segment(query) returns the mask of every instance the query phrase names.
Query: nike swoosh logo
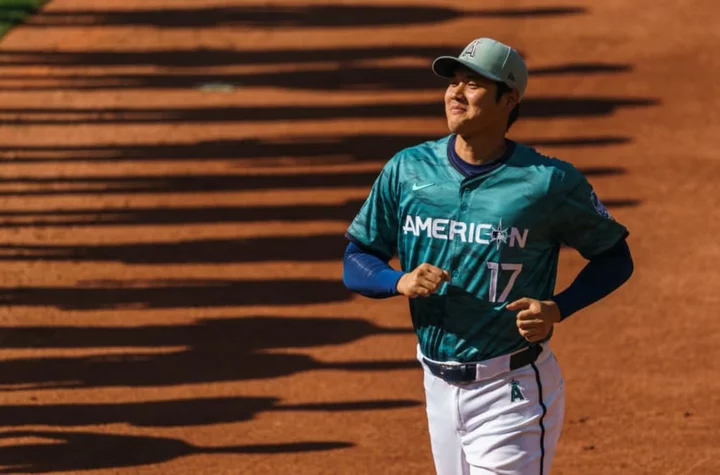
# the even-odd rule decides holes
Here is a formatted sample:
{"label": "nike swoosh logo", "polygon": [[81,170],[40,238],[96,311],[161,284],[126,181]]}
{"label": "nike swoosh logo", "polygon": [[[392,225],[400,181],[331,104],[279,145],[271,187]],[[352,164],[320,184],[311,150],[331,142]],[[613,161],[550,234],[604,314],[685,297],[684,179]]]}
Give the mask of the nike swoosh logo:
{"label": "nike swoosh logo", "polygon": [[421,190],[429,187],[434,185],[434,183],[419,185],[417,183],[413,185],[412,190],[415,191]]}

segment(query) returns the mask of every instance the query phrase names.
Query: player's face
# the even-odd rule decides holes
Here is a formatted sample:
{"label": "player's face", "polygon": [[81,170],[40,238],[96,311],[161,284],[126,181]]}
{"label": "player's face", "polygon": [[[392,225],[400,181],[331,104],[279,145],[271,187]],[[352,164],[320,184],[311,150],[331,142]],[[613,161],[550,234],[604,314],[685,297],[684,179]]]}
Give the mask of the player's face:
{"label": "player's face", "polygon": [[465,68],[458,68],[450,80],[445,95],[445,108],[449,130],[462,135],[472,135],[481,133],[485,130],[506,126],[508,116],[511,109],[505,96],[499,102],[496,97],[497,91],[497,85],[491,80],[478,75]]}

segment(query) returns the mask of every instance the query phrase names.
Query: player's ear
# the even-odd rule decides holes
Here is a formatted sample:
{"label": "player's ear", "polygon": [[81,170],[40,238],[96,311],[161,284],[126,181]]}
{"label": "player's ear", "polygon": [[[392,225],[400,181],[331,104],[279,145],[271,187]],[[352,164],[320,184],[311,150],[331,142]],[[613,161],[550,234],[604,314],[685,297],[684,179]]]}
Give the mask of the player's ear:
{"label": "player's ear", "polygon": [[517,90],[511,90],[506,96],[506,103],[510,109],[514,108],[518,103],[518,99],[519,95]]}

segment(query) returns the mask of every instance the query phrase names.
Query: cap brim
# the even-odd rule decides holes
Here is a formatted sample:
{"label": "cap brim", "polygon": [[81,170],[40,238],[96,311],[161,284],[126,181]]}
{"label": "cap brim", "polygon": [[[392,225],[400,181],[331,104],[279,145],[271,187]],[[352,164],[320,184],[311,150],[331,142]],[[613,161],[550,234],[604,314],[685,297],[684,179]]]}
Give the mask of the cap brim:
{"label": "cap brim", "polygon": [[470,62],[462,60],[458,58],[450,56],[442,56],[435,59],[432,65],[432,69],[435,74],[441,77],[448,78],[452,78],[457,67],[459,66],[463,66],[480,75],[493,81],[504,82],[504,80],[497,76],[477,66]]}

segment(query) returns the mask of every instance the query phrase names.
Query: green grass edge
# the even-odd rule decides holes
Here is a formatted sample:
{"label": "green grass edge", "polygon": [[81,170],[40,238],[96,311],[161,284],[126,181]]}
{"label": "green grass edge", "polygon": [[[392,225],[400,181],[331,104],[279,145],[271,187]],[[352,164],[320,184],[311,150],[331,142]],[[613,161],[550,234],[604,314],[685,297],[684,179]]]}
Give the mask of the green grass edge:
{"label": "green grass edge", "polygon": [[49,0],[0,0],[0,40],[14,27],[23,23],[27,18],[41,9]]}

